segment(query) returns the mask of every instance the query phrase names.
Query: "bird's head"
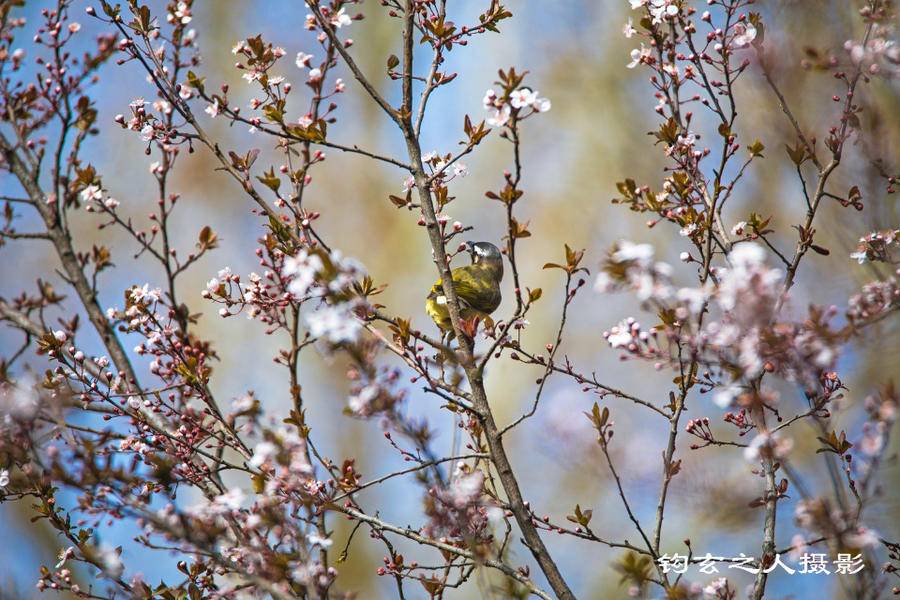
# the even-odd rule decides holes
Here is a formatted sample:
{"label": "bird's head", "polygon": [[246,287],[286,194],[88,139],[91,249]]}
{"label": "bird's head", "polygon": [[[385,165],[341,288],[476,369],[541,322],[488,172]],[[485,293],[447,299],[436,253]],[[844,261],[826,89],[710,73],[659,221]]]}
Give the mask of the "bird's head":
{"label": "bird's head", "polygon": [[465,244],[470,255],[473,264],[486,266],[497,270],[502,278],[503,267],[502,256],[498,247],[489,242],[475,242],[467,241]]}

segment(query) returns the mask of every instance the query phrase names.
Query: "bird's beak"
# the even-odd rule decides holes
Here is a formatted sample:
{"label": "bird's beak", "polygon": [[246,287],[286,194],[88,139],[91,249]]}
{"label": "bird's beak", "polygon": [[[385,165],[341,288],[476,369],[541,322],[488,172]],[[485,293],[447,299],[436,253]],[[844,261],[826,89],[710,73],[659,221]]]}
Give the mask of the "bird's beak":
{"label": "bird's beak", "polygon": [[471,241],[466,241],[464,243],[468,252],[473,259],[474,261],[475,255],[475,243]]}

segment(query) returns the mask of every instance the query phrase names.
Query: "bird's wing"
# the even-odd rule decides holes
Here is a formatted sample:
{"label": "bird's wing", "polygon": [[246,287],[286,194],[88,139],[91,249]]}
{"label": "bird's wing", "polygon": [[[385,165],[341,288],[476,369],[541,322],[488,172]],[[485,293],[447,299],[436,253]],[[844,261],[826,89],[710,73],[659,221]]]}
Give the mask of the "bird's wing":
{"label": "bird's wing", "polygon": [[[460,308],[474,308],[478,305],[477,300],[480,292],[480,288],[477,280],[470,276],[473,274],[467,270],[461,273],[454,272],[454,288],[460,303]],[[466,276],[460,277],[464,272]],[[464,269],[467,267],[462,267],[459,269]]]}
{"label": "bird's wing", "polygon": [[[455,268],[451,272],[456,293],[462,309],[471,308],[482,311],[486,300],[485,296],[491,294],[491,287],[477,267],[472,264]],[[428,298],[436,300],[440,303],[446,303],[441,278],[432,287]]]}
{"label": "bird's wing", "polygon": [[[454,277],[454,285],[461,308],[471,308],[471,300],[474,296],[476,292],[474,287],[466,280],[458,279],[458,274],[456,268],[452,273]],[[427,299],[435,300],[441,305],[447,304],[442,284],[442,279],[438,279],[432,287]]]}

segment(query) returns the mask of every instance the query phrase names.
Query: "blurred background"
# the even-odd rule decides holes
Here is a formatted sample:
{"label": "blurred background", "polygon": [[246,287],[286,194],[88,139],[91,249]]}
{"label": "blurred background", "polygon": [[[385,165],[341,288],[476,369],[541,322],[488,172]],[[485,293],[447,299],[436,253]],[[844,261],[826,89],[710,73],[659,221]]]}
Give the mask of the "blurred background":
{"label": "blurred background", "polygon": [[[647,135],[658,123],[646,70],[624,68],[637,41],[620,34],[630,8],[620,0],[508,1],[514,17],[501,24],[502,35],[484,35],[450,53],[447,68],[461,75],[433,95],[424,130],[423,151],[453,152],[462,136],[463,115],[486,118],[480,101],[501,68],[528,69],[528,83],[554,102],[551,112],[528,120],[523,127],[524,197],[516,209],[534,234],[518,246],[523,284],[545,290],[524,334],[526,347],[540,348],[553,339],[562,297],[560,273],[540,270],[544,262],[561,259],[563,244],[587,250],[585,263],[594,273],[604,252],[617,238],[653,242],[659,258],[676,265],[676,277],[684,286],[695,280],[692,270],[679,265],[678,254],[689,246],[670,226],[649,230],[643,216],[609,203],[625,176],[658,188],[664,158]],[[222,362],[215,366],[212,389],[224,401],[253,389],[269,416],[279,420],[290,410],[285,376],[271,360],[280,345],[259,323],[240,318],[222,320],[200,295],[206,281],[225,265],[243,276],[258,267],[253,252],[262,229],[249,200],[205,151],[183,157],[169,188],[182,195],[176,214],[182,252],[189,251],[201,226],[211,225],[223,242],[182,279],[182,297],[194,312],[204,312],[198,333],[214,341]],[[307,206],[323,213],[318,226],[331,245],[362,260],[377,282],[391,284],[379,299],[394,314],[412,317],[415,328],[433,330],[421,306],[435,275],[427,238],[414,213],[396,209],[386,197],[401,192],[401,171],[332,150],[323,166],[315,168]],[[591,528],[609,539],[635,539],[584,414],[596,399],[571,381],[550,379],[538,413],[506,439],[524,494],[538,510],[561,522],[576,504],[595,510]],[[807,255],[790,303],[798,315],[810,303],[844,306],[849,295],[876,275],[848,258],[861,234],[898,225],[896,203],[869,163],[877,156],[896,161],[900,132],[898,83],[875,78],[860,90],[865,138],[850,148],[846,163],[832,180],[837,194],[859,184],[865,204],[863,213],[828,203],[816,225],[831,256]],[[690,538],[696,554],[757,554],[760,548],[762,512],[746,506],[763,488],[737,449],[687,450],[690,443],[682,434],[677,455],[683,470],[673,481],[664,532],[664,552],[684,552],[683,539]],[[799,69],[809,47],[842,56],[844,41],[859,38],[862,28],[853,1],[784,0],[759,3],[766,25],[766,44],[777,58],[775,75],[806,128],[822,140],[837,117],[837,84],[827,72]],[[778,248],[790,253],[806,204],[782,145],[794,142],[787,123],[754,66],[738,83],[738,133],[745,145],[757,137],[766,145],[765,159],[755,163],[724,217],[728,227],[756,212],[772,216]],[[320,48],[302,26],[306,13],[299,1],[195,2],[194,17],[208,85],[231,83],[233,100],[243,105],[251,96],[229,50],[238,40],[258,34],[287,50],[281,73],[298,84],[303,78],[292,62],[297,51],[320,53]],[[144,142],[111,124],[134,97],[156,98],[138,65],[108,65],[93,93],[103,131],[86,152],[124,212],[142,223],[156,198]],[[402,463],[383,437],[377,421],[363,422],[341,415],[347,396],[344,360],[306,350],[302,381],[313,433],[331,458],[355,457],[365,480],[401,467]],[[628,315],[653,323],[653,315],[638,313],[632,297],[601,297],[586,288],[572,306],[563,352],[584,372],[595,371],[600,380],[662,405],[672,386],[670,373],[656,373],[650,364],[620,361],[601,333]],[[651,412],[614,398],[605,401],[615,422],[614,459],[641,522],[653,523],[668,423]],[[30,507],[25,503],[0,505],[0,597],[33,597],[39,564],[52,564],[62,543],[50,530],[29,524]],[[511,167],[510,145],[492,134],[464,162],[471,173],[450,185],[456,199],[445,212],[476,229],[471,238],[498,241],[505,231],[503,210],[483,192],[501,187],[503,170]],[[839,372],[849,390],[835,426],[858,438],[863,398],[900,371],[900,345],[895,318],[841,355]],[[612,566],[621,554],[599,545],[547,535],[549,548],[580,598],[621,598],[627,594]],[[112,248],[117,270],[104,272],[102,305],[121,305],[122,288],[134,284],[162,285],[163,273],[148,261],[133,258],[137,247],[114,229],[97,230],[96,216],[77,215],[77,249],[101,242]],[[348,87],[329,135],[336,140],[403,157],[402,139],[341,66]],[[360,7],[366,18],[346,29],[359,63],[391,98],[400,87],[383,76],[386,56],[398,52],[398,26],[371,0]],[[40,242],[18,242],[0,248],[0,295],[9,298],[41,276],[64,288],[52,250]],[[530,406],[538,369],[500,360],[487,373],[488,392],[499,423],[507,423]],[[394,581],[376,577],[384,549],[360,535],[341,570],[340,585],[367,598],[394,598]],[[395,479],[360,496],[388,521],[420,527],[422,490],[412,482]],[[173,573],[176,557],[149,553],[133,543],[134,525],[118,523],[100,532],[105,542],[124,546],[124,563],[153,583]],[[845,597],[837,576],[792,576],[779,572],[771,578],[770,598]],[[883,466],[885,496],[869,507],[862,521],[888,539],[900,538],[896,463]],[[811,426],[792,426],[793,463],[815,490],[825,493],[827,479]],[[413,385],[408,402],[409,414],[426,417],[438,434],[435,449],[449,453],[453,419]],[[243,152],[256,146],[267,152],[271,141],[205,115],[194,109],[223,148]],[[481,572],[467,589],[447,593],[449,598],[501,597],[494,574]],[[32,60],[38,51],[28,44],[46,2],[29,0],[19,12],[30,20],[19,42]],[[726,432],[709,396],[692,395],[685,418],[710,417],[715,430]],[[778,547],[787,546],[794,533],[793,498],[779,504]],[[450,2],[456,23],[474,22],[486,2]],[[780,389],[782,414],[789,416],[807,405],[799,390],[787,386]],[[90,2],[75,2],[72,13],[87,41],[102,29],[82,11]],[[543,579],[524,546],[513,544],[513,560]],[[335,518],[335,547],[343,547],[349,530]],[[7,349],[20,340],[4,326],[0,341]],[[703,583],[715,578],[693,568],[686,578]],[[741,592],[750,579],[725,572]],[[4,195],[19,189],[9,178],[0,178]],[[435,556],[399,543],[409,556]],[[409,586],[410,598],[426,598],[424,590]],[[512,312],[510,292],[498,314]],[[297,116],[306,104],[294,99]],[[149,2],[157,15],[164,3]],[[32,217],[23,211],[22,231]]]}

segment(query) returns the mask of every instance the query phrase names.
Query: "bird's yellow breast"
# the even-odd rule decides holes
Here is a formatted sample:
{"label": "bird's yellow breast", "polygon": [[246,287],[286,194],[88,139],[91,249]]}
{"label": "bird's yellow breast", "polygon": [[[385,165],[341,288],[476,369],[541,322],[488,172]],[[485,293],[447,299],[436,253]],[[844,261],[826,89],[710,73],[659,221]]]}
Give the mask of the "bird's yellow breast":
{"label": "bird's yellow breast", "polygon": [[[487,316],[497,309],[501,301],[500,281],[495,270],[481,265],[474,264],[456,268],[451,271],[454,289],[460,302],[461,316],[466,319],[476,315]],[[438,280],[432,287],[425,304],[426,312],[439,327],[445,331],[451,329],[452,325],[442,285],[442,280]]]}

